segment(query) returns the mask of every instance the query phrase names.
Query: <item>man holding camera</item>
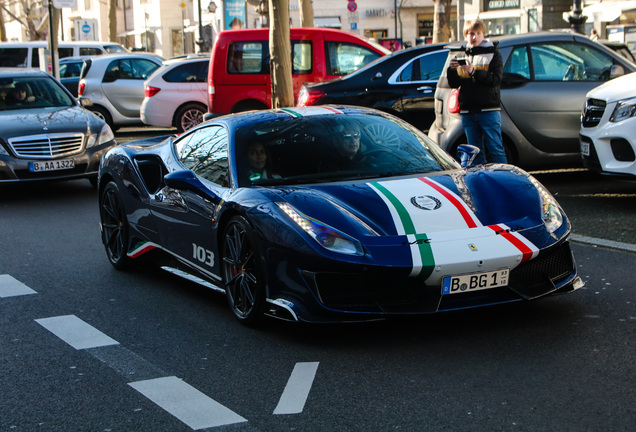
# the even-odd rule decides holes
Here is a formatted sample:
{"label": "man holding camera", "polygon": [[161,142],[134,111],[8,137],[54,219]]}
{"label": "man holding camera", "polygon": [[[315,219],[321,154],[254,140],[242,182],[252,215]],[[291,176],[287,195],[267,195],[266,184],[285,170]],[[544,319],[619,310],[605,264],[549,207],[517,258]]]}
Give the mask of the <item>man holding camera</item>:
{"label": "man holding camera", "polygon": [[508,163],[502,141],[500,105],[500,85],[503,74],[503,64],[501,55],[493,43],[485,39],[486,28],[483,21],[477,19],[472,21],[466,21],[464,28],[464,33],[467,43],[465,58],[453,58],[450,62],[447,74],[448,82],[452,88],[459,88],[458,98],[462,123],[469,144],[477,147],[481,150],[475,160],[475,164],[486,164],[486,151],[493,163]]}

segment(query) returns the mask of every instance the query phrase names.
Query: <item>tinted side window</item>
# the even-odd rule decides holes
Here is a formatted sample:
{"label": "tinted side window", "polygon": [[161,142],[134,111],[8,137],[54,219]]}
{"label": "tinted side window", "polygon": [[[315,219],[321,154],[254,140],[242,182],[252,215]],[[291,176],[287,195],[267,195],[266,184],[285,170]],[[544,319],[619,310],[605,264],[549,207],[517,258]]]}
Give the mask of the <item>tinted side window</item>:
{"label": "tinted side window", "polygon": [[543,43],[531,45],[531,51],[535,80],[540,81],[605,81],[609,80],[614,61],[612,57],[589,45],[572,42],[564,43]]}
{"label": "tinted side window", "polygon": [[226,130],[220,126],[210,126],[210,127],[199,129],[179,140],[175,143],[177,152],[180,160],[186,168],[191,170],[196,174],[207,180],[223,186],[227,186],[228,172],[228,136]]}
{"label": "tinted side window", "polygon": [[258,41],[253,42],[231,42],[228,48],[227,72],[233,74],[254,74],[269,73],[269,69],[265,60],[268,57],[264,54],[268,51],[268,42]]}
{"label": "tinted side window", "polygon": [[345,75],[355,71],[366,64],[381,56],[368,48],[355,44],[339,42],[326,42],[326,52],[328,57],[326,62],[329,75]]}
{"label": "tinted side window", "polygon": [[511,53],[504,67],[504,73],[508,73],[517,74],[529,79],[531,78],[530,71],[528,56],[528,52],[526,46],[521,46],[519,47],[515,47]]}
{"label": "tinted side window", "polygon": [[[28,48],[0,48],[0,67],[26,67],[27,65]],[[33,50],[37,53],[37,49]]]}
{"label": "tinted side window", "polygon": [[163,75],[163,79],[167,82],[179,83],[190,82],[206,82],[207,78],[207,70],[209,62],[190,62],[174,68]]}
{"label": "tinted side window", "polygon": [[103,51],[98,48],[90,47],[80,47],[79,51],[79,55],[83,56],[86,55],[102,55]]}
{"label": "tinted side window", "polygon": [[66,47],[62,48],[58,47],[58,54],[59,58],[62,58],[69,57],[73,56],[73,48]]}

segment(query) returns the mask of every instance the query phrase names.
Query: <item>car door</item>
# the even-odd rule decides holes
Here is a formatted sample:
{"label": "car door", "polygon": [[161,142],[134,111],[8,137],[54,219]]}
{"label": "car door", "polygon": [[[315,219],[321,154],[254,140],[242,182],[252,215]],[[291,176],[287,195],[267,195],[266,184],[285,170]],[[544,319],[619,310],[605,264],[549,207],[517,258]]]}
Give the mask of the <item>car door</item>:
{"label": "car door", "polygon": [[546,153],[573,153],[578,151],[578,133],[580,125],[580,114],[588,91],[608,80],[615,64],[615,59],[590,44],[574,41],[543,42],[519,46],[513,48],[504,65],[504,79],[501,86],[501,106],[519,132],[536,148]]}
{"label": "car door", "polygon": [[226,129],[219,125],[213,125],[192,131],[175,142],[177,155],[183,164],[194,173],[204,188],[205,193],[197,193],[188,188],[184,188],[165,186],[156,193],[151,207],[157,223],[162,245],[168,252],[185,260],[211,276],[220,274],[220,266],[217,248],[217,234],[216,230],[217,216],[222,198],[227,191],[228,171],[228,135]]}
{"label": "car door", "polygon": [[140,116],[140,108],[144,98],[144,82],[160,65],[145,58],[136,58],[131,56],[130,58],[126,58],[114,60],[108,65],[105,71],[101,86],[103,93],[115,109],[125,116],[134,118]]}
{"label": "car door", "polygon": [[389,85],[400,88],[402,104],[402,117],[407,121],[422,130],[427,131],[435,119],[435,101],[434,97],[438,79],[441,75],[449,50],[441,49],[441,50],[427,53],[415,58],[396,71],[389,79]]}

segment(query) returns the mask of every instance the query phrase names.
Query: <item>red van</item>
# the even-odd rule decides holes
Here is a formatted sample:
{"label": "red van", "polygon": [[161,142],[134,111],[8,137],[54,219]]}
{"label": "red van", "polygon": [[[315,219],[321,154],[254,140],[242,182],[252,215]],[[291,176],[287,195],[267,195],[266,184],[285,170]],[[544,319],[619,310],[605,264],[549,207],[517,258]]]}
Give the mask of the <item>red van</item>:
{"label": "red van", "polygon": [[[224,114],[271,107],[271,85],[269,57],[269,28],[257,29],[229,30],[219,33],[212,52],[208,75],[209,113],[206,118]],[[324,81],[334,79],[350,73],[377,58],[390,53],[387,49],[358,35],[338,30],[319,28],[291,28],[290,32],[293,61],[293,82],[294,96],[296,100],[303,83]]]}

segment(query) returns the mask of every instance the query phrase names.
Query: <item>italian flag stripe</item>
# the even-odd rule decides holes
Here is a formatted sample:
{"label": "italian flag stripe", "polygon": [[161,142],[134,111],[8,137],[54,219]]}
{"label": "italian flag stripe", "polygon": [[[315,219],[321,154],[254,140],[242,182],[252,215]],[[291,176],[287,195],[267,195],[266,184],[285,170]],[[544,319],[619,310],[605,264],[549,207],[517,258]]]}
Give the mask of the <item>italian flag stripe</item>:
{"label": "italian flag stripe", "polygon": [[468,228],[476,228],[478,225],[471,214],[466,207],[464,203],[458,200],[456,196],[444,187],[438,183],[426,178],[420,178],[420,180],[428,185],[440,193],[451,203],[455,206],[465,221]]}
{"label": "italian flag stripe", "polygon": [[489,227],[508,241],[518,249],[522,254],[522,258],[521,262],[527,261],[533,257],[539,251],[535,249],[537,248],[532,248],[527,244],[519,237],[509,231],[507,227],[500,225],[490,225]]}
{"label": "italian flag stripe", "polygon": [[[410,276],[421,275],[426,278],[433,272],[435,262],[432,250],[426,234],[419,234],[415,232],[415,226],[410,215],[402,203],[387,189],[379,183],[371,183],[371,186],[375,188],[386,201],[396,210],[401,226],[398,228],[401,233],[406,235],[413,248],[416,248],[418,254],[413,254],[413,269]],[[419,258],[419,263],[414,261]]]}
{"label": "italian flag stripe", "polygon": [[137,258],[142,255],[156,248],[157,246],[156,244],[149,242],[142,242],[137,244],[134,248],[127,253],[128,256],[132,258]]}

